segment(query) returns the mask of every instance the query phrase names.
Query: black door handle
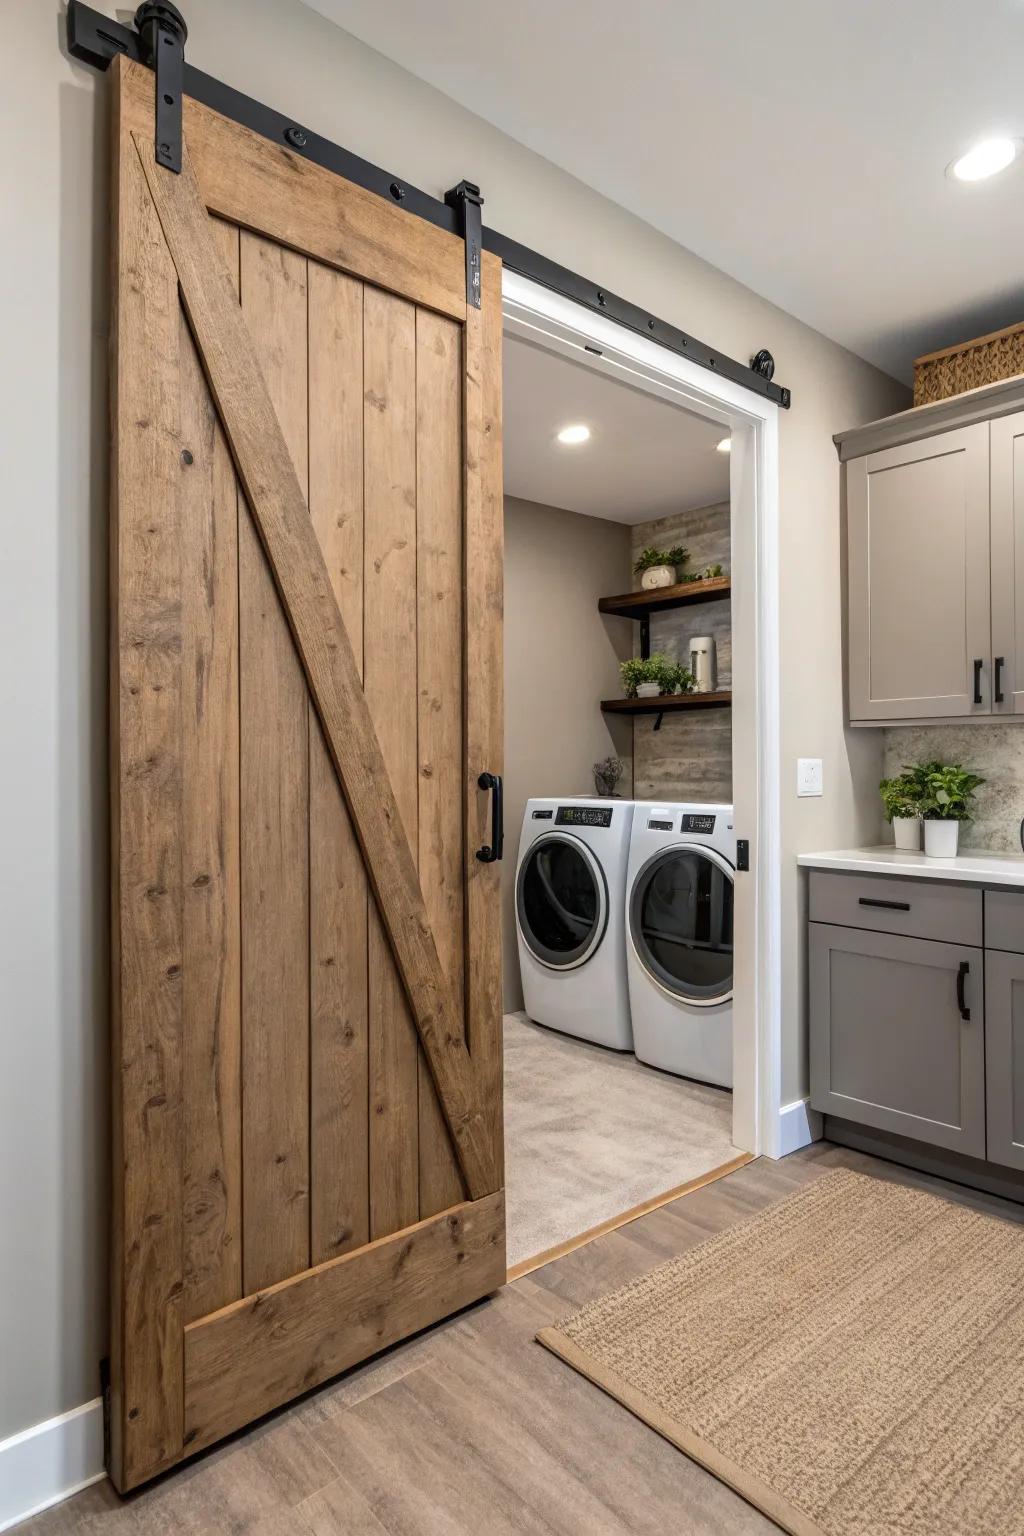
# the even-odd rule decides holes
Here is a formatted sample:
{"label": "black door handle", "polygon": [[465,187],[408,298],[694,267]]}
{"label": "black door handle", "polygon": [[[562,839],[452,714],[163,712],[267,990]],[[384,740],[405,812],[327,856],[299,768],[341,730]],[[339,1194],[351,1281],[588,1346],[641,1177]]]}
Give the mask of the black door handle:
{"label": "black door handle", "polygon": [[981,658],[976,658],[973,663],[974,673],[974,694],[973,703],[979,705],[983,702],[981,690],[981,676],[983,661]]}
{"label": "black door handle", "polygon": [[957,1001],[961,1019],[969,1022],[971,1018],[971,1010],[966,1006],[965,997],[965,980],[971,968],[968,961],[960,961],[957,977]]}
{"label": "black door handle", "polygon": [[993,698],[995,703],[1000,703],[1004,702],[1004,695],[1002,687],[1002,671],[1005,664],[1005,658],[997,655],[994,660]]}
{"label": "black door handle", "polygon": [[482,862],[489,863],[501,860],[503,855],[503,785],[501,776],[487,772],[479,774],[478,783],[480,789],[491,791],[491,841],[476,850],[476,858]]}

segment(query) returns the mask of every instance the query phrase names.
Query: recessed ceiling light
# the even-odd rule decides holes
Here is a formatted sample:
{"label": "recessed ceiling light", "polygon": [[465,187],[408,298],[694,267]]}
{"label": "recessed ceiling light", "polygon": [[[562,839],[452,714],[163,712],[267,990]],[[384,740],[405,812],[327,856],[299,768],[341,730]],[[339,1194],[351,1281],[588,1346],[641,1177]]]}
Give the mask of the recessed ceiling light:
{"label": "recessed ceiling light", "polygon": [[725,437],[718,441],[716,448],[719,453],[729,453],[731,450],[731,437]]}
{"label": "recessed ceiling light", "polygon": [[1017,157],[1021,141],[1013,138],[995,137],[981,142],[953,162],[947,169],[947,174],[960,181],[973,182],[990,177],[1007,168]]}
{"label": "recessed ceiling light", "polygon": [[565,427],[558,432],[557,437],[559,442],[569,445],[577,445],[586,442],[590,437],[590,430],[585,424],[574,424]]}

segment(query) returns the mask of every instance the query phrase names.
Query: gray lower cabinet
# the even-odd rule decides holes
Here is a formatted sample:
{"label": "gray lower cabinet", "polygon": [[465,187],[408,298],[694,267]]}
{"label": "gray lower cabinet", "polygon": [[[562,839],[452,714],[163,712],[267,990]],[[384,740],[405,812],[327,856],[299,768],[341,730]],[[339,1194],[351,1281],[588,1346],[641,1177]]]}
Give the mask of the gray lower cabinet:
{"label": "gray lower cabinet", "polygon": [[[811,921],[809,947],[811,1018],[811,1103],[818,1111],[978,1158],[986,1156],[984,969],[981,948]],[[1020,991],[1020,1019],[1024,1028],[1024,990]]]}
{"label": "gray lower cabinet", "polygon": [[987,949],[985,955],[985,1008],[987,1095],[987,1155],[990,1162],[1024,1170],[1024,955]]}

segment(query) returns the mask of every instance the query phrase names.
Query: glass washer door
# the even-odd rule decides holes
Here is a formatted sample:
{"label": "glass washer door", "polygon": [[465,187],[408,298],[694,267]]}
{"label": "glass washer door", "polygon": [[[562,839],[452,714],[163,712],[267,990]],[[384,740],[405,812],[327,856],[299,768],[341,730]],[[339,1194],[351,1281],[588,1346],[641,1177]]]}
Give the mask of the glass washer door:
{"label": "glass washer door", "polygon": [[730,1000],[733,986],[733,867],[723,856],[703,845],[683,845],[667,847],[648,860],[634,880],[629,903],[629,933],[638,959],[656,983],[675,998],[696,1006],[712,1006]]}
{"label": "glass washer door", "polygon": [[519,928],[525,942],[537,959],[553,969],[570,969],[585,963],[597,949],[604,935],[608,916],[608,894],[603,870],[587,845],[578,839],[558,832],[539,836],[530,847],[519,870],[516,893]]}

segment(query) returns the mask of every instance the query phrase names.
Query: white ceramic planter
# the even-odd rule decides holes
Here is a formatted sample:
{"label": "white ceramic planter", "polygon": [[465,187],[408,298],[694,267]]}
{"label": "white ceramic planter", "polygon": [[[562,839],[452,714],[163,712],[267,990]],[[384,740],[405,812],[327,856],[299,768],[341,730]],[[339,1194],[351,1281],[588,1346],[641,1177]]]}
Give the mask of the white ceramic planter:
{"label": "white ceramic planter", "polygon": [[637,698],[651,698],[659,696],[661,691],[660,684],[655,681],[639,683],[637,687]]}
{"label": "white ceramic planter", "polygon": [[676,580],[676,570],[674,566],[668,565],[657,565],[644,570],[641,575],[641,589],[650,590],[674,585]]}
{"label": "white ceramic planter", "polygon": [[895,847],[905,851],[921,851],[921,819],[917,817],[893,817],[892,824],[894,833]]}
{"label": "white ceramic planter", "polygon": [[956,858],[958,849],[959,821],[953,820],[924,820],[924,850],[926,855],[939,858]]}

